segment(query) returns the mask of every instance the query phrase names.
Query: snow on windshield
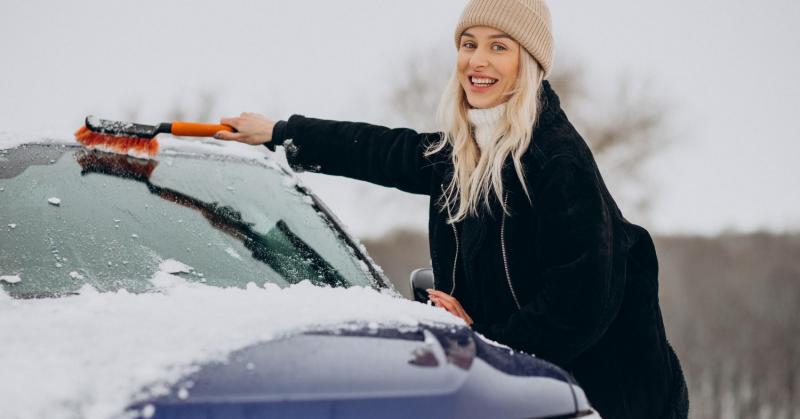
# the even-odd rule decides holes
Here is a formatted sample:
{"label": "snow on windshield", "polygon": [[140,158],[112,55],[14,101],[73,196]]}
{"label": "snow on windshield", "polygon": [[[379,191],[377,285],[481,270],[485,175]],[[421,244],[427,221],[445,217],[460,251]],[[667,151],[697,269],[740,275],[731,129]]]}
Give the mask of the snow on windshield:
{"label": "snow on windshield", "polygon": [[281,285],[308,279],[320,283],[347,285],[372,285],[378,279],[369,263],[312,199],[296,186],[290,175],[270,164],[273,160],[245,162],[240,159],[188,156],[184,153],[162,156],[160,160],[142,161],[106,153],[86,152],[78,147],[28,146],[10,151],[4,155],[10,163],[5,167],[0,154],[0,186],[5,188],[0,206],[0,238],[0,275],[20,275],[24,283],[9,292],[15,297],[61,295],[78,290],[83,283],[89,283],[102,292],[124,288],[132,292],[141,292],[162,259],[177,259],[193,268],[185,273],[197,281],[220,286],[243,286],[252,281],[270,280]]}
{"label": "snow on windshield", "polygon": [[[159,156],[173,154],[177,152],[186,154],[234,156],[244,158],[260,158],[273,154],[265,147],[256,147],[236,142],[229,142],[210,139],[176,138],[170,135],[163,134],[156,137],[160,145]],[[74,145],[78,144],[74,136],[61,133],[41,133],[37,134],[0,131],[0,150],[10,149],[28,143]]]}
{"label": "snow on windshield", "polygon": [[271,284],[250,285],[246,288],[219,288],[191,282],[166,272],[177,267],[177,263],[169,262],[151,279],[160,292],[134,294],[124,291],[101,293],[87,285],[75,296],[53,299],[16,300],[0,291],[0,411],[8,418],[104,418],[118,416],[129,404],[167,393],[170,387],[205,363],[224,360],[232,352],[257,343],[281,338],[305,330],[334,329],[346,324],[414,326],[420,323],[439,323],[463,325],[462,321],[440,310],[363,287],[341,288],[317,287],[306,281],[283,289]]}

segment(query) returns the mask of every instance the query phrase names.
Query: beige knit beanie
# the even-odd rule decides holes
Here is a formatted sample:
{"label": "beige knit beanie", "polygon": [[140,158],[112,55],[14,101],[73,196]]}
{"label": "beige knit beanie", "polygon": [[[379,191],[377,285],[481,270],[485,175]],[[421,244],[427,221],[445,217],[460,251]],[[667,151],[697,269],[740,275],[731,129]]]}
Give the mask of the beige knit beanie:
{"label": "beige knit beanie", "polygon": [[551,31],[551,18],[549,10],[544,0],[471,0],[464,10],[455,32],[455,40],[457,48],[459,47],[461,34],[467,29],[474,26],[489,26],[505,32],[518,42],[534,57],[544,70],[546,76],[550,73],[553,63],[553,39]]}

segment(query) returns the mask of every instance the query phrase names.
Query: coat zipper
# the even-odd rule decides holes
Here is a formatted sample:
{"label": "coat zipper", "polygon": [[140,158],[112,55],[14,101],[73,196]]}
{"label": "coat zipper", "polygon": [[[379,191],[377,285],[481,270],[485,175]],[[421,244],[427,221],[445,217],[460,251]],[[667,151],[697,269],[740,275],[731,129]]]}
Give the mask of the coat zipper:
{"label": "coat zipper", "polygon": [[456,276],[457,264],[459,253],[459,241],[457,229],[455,223],[451,223],[451,225],[454,235],[456,247],[455,248],[455,255],[453,264],[452,275],[452,287],[449,295],[453,295],[456,288]]}
{"label": "coat zipper", "polygon": [[[506,249],[504,236],[505,228],[506,213],[504,209],[501,225],[500,237],[503,260],[506,277],[509,288],[514,301],[519,311],[521,307],[512,283],[511,278]],[[504,197],[504,207],[507,208],[508,194],[507,192]]]}

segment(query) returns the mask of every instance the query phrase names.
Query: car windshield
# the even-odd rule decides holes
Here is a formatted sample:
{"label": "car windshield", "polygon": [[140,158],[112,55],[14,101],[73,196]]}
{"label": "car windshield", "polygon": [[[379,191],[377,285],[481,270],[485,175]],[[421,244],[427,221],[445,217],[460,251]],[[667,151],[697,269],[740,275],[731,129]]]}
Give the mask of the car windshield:
{"label": "car windshield", "polygon": [[8,295],[18,298],[48,297],[75,293],[87,283],[100,291],[126,290],[139,293],[154,289],[153,279],[160,271],[176,275],[188,280],[223,287],[270,283],[284,286],[305,280],[333,286],[377,286],[379,281],[351,241],[343,234],[312,197],[296,186],[292,178],[271,162],[219,156],[164,153],[156,160],[142,160],[75,147],[46,145],[26,145],[0,153],[0,284]]}

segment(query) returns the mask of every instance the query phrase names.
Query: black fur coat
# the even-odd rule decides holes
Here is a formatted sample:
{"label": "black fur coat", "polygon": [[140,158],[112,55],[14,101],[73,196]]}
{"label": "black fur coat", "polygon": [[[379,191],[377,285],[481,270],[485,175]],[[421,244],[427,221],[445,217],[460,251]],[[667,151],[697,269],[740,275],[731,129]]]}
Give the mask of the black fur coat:
{"label": "black fur coat", "polygon": [[430,251],[437,289],[454,294],[475,322],[472,328],[489,338],[553,362],[573,374],[603,419],[635,418],[682,419],[688,416],[687,389],[678,358],[666,338],[658,297],[658,264],[653,243],[646,229],[626,221],[606,188],[589,148],[561,110],[559,99],[546,80],[541,91],[541,110],[531,144],[523,160],[528,199],[509,161],[504,169],[505,200],[510,213],[504,214],[496,198],[489,209],[454,225],[446,223],[447,213],[439,206],[441,196],[453,173],[448,149],[426,158],[424,152],[440,135],[359,123],[321,120],[295,115],[276,124],[271,147],[283,143],[289,163],[295,168],[354,178],[430,197],[429,228]]}

